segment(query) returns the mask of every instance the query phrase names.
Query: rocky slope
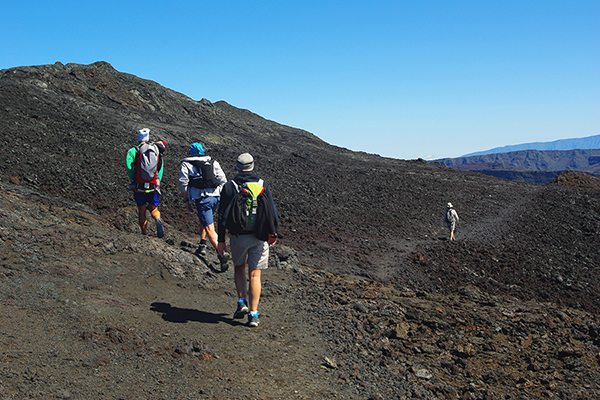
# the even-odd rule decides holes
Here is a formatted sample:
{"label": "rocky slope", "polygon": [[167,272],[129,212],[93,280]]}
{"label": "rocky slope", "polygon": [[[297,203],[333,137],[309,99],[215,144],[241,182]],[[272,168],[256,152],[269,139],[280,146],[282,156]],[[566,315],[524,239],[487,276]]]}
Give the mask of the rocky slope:
{"label": "rocky slope", "polygon": [[[0,179],[5,194],[0,201],[0,294],[3,306],[0,312],[0,394],[6,398],[240,398],[343,398],[486,399],[527,398],[584,399],[600,397],[599,348],[600,187],[592,176],[566,175],[546,186],[507,181],[419,160],[392,160],[330,146],[309,133],[281,125],[221,102],[195,101],[151,82],[117,72],[104,62],[87,66],[58,64],[0,71],[0,129],[5,145],[0,148]],[[231,272],[217,274],[213,252],[206,259],[196,256],[196,219],[183,210],[176,185],[178,164],[192,141],[201,141],[232,176],[235,157],[244,150],[255,154],[258,171],[271,185],[281,215],[281,241],[274,249],[260,307],[264,317],[258,330],[251,330],[230,318],[235,299]],[[150,126],[153,139],[166,139],[168,148],[162,209],[168,232],[164,240],[139,236],[123,164],[125,151],[135,143],[135,131]],[[461,218],[456,242],[448,242],[440,221],[447,201],[453,201]]]}

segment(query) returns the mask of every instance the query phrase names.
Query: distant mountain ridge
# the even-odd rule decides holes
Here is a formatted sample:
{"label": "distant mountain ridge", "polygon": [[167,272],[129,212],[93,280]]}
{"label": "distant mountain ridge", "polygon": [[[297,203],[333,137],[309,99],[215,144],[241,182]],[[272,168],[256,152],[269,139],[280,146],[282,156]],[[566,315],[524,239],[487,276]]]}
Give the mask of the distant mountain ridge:
{"label": "distant mountain ridge", "polygon": [[557,176],[564,171],[577,171],[600,177],[600,149],[575,149],[564,151],[550,151],[528,150],[451,158],[434,160],[455,169],[473,171],[500,178],[539,184],[548,184]]}
{"label": "distant mountain ridge", "polygon": [[536,142],[505,146],[483,151],[471,153],[461,156],[460,158],[476,156],[489,154],[506,153],[527,150],[552,151],[560,151],[580,149],[584,150],[589,149],[600,149],[600,134],[581,138],[564,139],[548,142]]}

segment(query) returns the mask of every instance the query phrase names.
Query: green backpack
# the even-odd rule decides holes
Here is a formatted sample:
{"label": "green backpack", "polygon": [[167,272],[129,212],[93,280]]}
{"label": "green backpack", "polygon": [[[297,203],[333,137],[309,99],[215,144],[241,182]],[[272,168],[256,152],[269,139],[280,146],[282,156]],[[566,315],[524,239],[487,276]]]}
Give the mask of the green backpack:
{"label": "green backpack", "polygon": [[255,225],[258,206],[258,196],[262,194],[265,190],[263,185],[264,181],[261,179],[256,182],[246,182],[240,187],[233,181],[232,181],[239,195],[237,196],[245,207],[241,207],[246,217],[246,221],[244,230],[248,231],[252,231]]}
{"label": "green backpack", "polygon": [[246,182],[239,186],[235,181],[231,181],[236,191],[235,195],[228,207],[225,220],[225,226],[231,234],[236,235],[254,233],[257,238],[266,241],[269,234],[277,233],[278,227],[278,222],[276,216],[276,212],[271,203],[264,194],[265,191],[264,182],[261,178],[258,182]]}

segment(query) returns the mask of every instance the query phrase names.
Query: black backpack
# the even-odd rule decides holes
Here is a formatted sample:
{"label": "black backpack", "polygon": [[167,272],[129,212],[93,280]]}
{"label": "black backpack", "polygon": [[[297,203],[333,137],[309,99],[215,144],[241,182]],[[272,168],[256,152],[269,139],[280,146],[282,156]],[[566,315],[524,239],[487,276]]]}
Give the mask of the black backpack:
{"label": "black backpack", "polygon": [[235,235],[253,233],[259,240],[268,241],[268,235],[277,233],[278,227],[275,211],[272,204],[264,194],[264,182],[261,178],[258,182],[249,182],[239,185],[235,181],[230,181],[233,185],[236,191],[235,195],[229,204],[226,214],[225,226],[231,234]]}
{"label": "black backpack", "polygon": [[197,169],[200,175],[191,177],[188,185],[195,188],[202,189],[213,189],[219,186],[219,182],[214,173],[214,160],[186,160],[191,164]]}

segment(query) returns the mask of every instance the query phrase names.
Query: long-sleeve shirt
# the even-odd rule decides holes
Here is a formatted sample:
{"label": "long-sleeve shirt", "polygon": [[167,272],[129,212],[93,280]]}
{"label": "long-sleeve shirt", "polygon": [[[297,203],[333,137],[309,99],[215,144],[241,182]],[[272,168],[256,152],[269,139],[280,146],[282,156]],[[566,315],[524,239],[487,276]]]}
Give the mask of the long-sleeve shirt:
{"label": "long-sleeve shirt", "polygon": [[178,182],[181,193],[188,193],[188,199],[191,203],[194,200],[209,196],[220,197],[221,189],[227,181],[226,176],[219,164],[215,159],[213,162],[213,169],[215,177],[219,183],[216,188],[202,189],[196,188],[189,185],[190,177],[201,176],[201,172],[190,162],[195,161],[207,161],[211,160],[211,156],[191,156],[181,161],[180,173]]}
{"label": "long-sleeve shirt", "polygon": [[[232,182],[227,182],[222,189],[218,212],[218,219],[219,221],[217,229],[218,237],[218,242],[225,242],[226,232],[225,222],[227,219],[227,211],[229,204],[233,199],[237,191]],[[237,173],[232,180],[240,186],[247,182],[256,182],[260,180],[260,178],[257,174],[251,173]],[[272,196],[270,189],[267,183],[263,181],[264,194],[273,207],[274,215],[278,226],[278,214]]]}

